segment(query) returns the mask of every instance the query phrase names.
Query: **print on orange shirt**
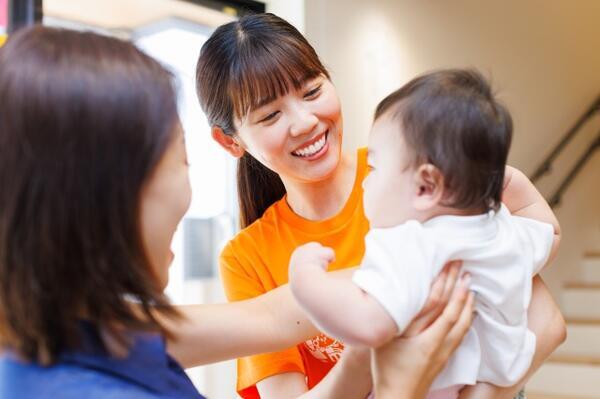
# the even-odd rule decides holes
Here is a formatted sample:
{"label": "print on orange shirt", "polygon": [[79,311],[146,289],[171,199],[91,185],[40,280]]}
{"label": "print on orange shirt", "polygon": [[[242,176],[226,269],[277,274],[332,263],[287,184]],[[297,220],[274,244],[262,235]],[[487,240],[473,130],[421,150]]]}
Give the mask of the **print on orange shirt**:
{"label": "print on orange shirt", "polygon": [[315,358],[324,362],[338,362],[344,347],[340,342],[323,334],[321,334],[305,342],[304,344],[309,352]]}

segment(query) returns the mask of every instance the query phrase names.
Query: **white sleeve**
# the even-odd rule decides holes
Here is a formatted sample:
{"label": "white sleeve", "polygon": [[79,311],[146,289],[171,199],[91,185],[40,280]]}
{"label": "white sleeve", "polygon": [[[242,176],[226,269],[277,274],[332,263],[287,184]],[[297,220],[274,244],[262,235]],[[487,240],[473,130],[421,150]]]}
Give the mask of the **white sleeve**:
{"label": "white sleeve", "polygon": [[410,221],[399,226],[383,229],[372,229],[365,238],[366,250],[361,267],[353,274],[353,282],[378,301],[395,321],[401,333],[422,308],[428,296],[431,283],[434,277],[439,273],[441,266],[434,265],[435,259],[434,253],[435,245],[427,237],[426,232],[418,222]]}
{"label": "white sleeve", "polygon": [[533,268],[533,273],[536,274],[540,271],[547,261],[551,251],[552,246],[554,242],[554,228],[551,224],[545,223],[529,218],[517,216],[513,216],[521,227],[526,236],[528,243],[531,247],[534,263]]}

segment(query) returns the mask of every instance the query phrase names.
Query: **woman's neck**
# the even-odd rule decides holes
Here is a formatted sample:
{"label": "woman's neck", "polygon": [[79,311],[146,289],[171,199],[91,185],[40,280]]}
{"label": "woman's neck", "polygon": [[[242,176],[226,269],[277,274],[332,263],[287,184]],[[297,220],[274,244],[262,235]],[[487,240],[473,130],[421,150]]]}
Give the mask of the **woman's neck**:
{"label": "woman's neck", "polygon": [[342,154],[339,165],[331,176],[321,181],[308,183],[296,181],[283,181],[285,187],[287,192],[287,203],[294,212],[305,219],[316,221],[323,220],[333,217],[341,211],[349,198],[353,189],[355,183],[357,163],[356,156],[349,156],[343,153]]}

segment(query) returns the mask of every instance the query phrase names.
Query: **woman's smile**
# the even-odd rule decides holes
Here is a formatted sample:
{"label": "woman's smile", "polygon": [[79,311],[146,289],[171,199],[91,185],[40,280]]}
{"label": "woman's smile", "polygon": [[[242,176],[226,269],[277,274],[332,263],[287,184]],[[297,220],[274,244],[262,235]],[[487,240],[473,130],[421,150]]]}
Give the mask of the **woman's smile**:
{"label": "woman's smile", "polygon": [[308,160],[314,160],[319,158],[326,153],[329,147],[327,139],[328,137],[329,129],[326,132],[316,137],[308,142],[304,144],[298,149],[292,152],[292,155],[298,157]]}

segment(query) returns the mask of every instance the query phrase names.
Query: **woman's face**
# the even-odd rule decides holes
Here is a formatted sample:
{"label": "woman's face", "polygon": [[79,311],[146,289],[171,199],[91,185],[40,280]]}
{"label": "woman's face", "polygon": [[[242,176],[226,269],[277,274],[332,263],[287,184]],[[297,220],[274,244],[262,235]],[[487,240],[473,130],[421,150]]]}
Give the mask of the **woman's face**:
{"label": "woman's face", "polygon": [[306,183],[323,180],[334,172],[339,162],[341,152],[342,130],[342,120],[340,103],[333,85],[324,75],[307,81],[299,90],[293,90],[269,103],[251,111],[243,120],[236,123],[237,130],[236,139],[240,145],[261,163],[278,174],[284,182],[296,181]]}
{"label": "woman's face", "polygon": [[172,239],[177,226],[189,207],[191,199],[191,190],[188,173],[188,165],[183,132],[179,123],[177,123],[177,131],[168,147],[142,190],[141,203],[141,224],[143,244],[154,271],[162,288],[166,287],[168,280],[168,269],[173,259],[173,254],[170,248]]}

